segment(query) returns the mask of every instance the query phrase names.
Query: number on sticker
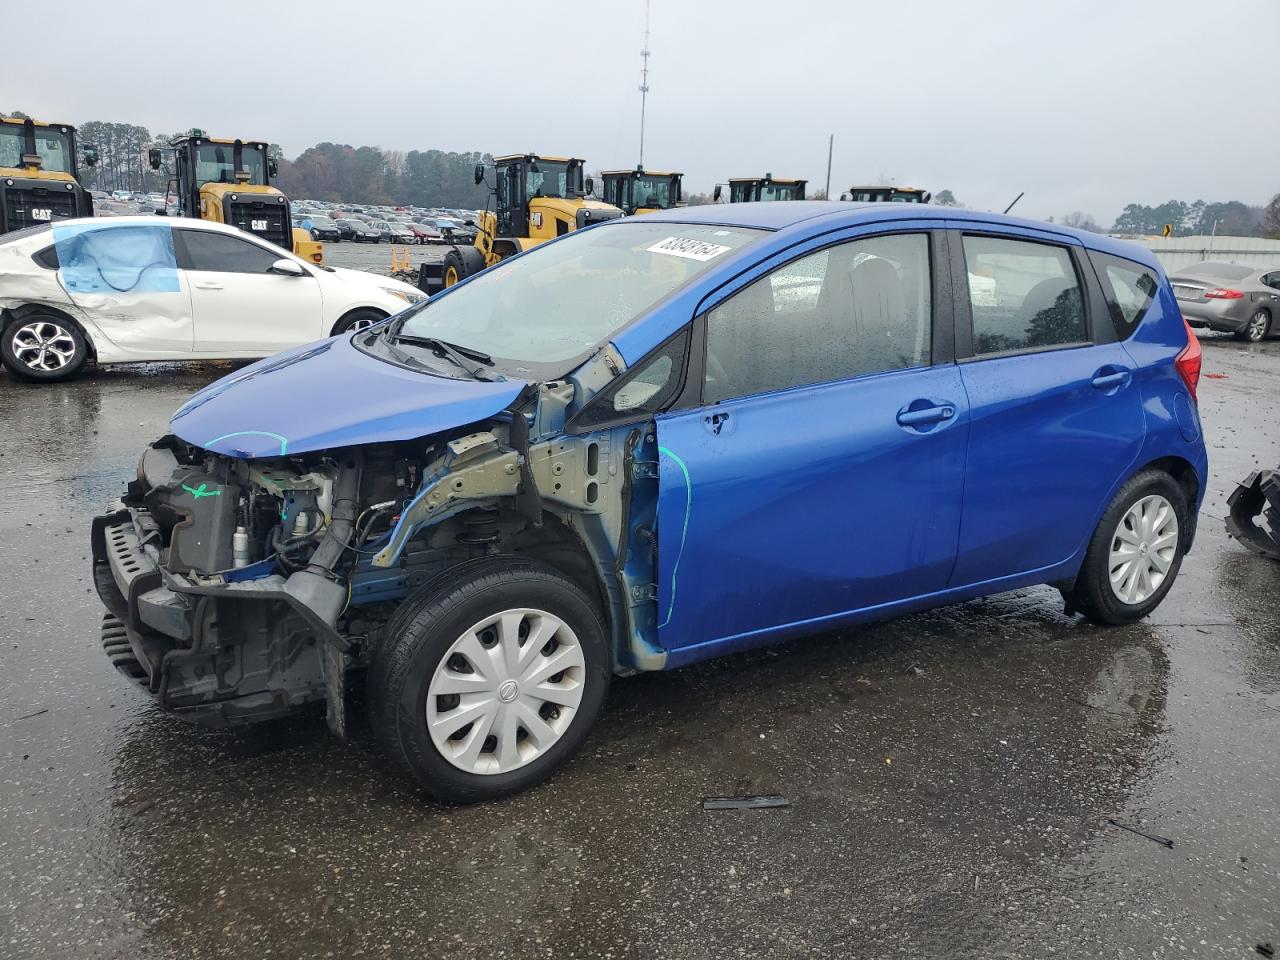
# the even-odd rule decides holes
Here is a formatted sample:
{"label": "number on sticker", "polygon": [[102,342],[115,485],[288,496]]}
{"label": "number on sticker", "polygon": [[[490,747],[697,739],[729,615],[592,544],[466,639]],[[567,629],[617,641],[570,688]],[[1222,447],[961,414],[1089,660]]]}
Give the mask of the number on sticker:
{"label": "number on sticker", "polygon": [[51,208],[32,208],[31,213],[32,220],[44,221],[48,221],[52,219],[52,215]]}
{"label": "number on sticker", "polygon": [[657,253],[700,261],[708,261],[730,250],[731,247],[694,239],[678,237],[669,237],[647,248],[648,252]]}

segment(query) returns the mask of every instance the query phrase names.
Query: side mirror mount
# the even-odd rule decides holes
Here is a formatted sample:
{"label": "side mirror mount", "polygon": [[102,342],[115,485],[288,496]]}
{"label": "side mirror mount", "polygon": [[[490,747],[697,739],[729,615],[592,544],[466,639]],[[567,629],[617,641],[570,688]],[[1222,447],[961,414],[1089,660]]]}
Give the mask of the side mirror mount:
{"label": "side mirror mount", "polygon": [[713,192],[713,202],[720,202],[722,194],[722,184],[715,184]]}
{"label": "side mirror mount", "polygon": [[148,152],[149,166],[154,170],[159,170],[161,167],[162,159],[161,150],[157,148],[151,148]]}
{"label": "side mirror mount", "polygon": [[85,145],[81,151],[82,157],[84,164],[88,167],[94,167],[98,162],[99,156],[96,146],[90,145]]}
{"label": "side mirror mount", "polygon": [[591,177],[587,177],[585,181],[585,193],[589,196],[595,194],[594,185],[594,179]]}
{"label": "side mirror mount", "polygon": [[475,165],[474,172],[474,182],[477,186],[484,182],[484,165],[480,163]]}
{"label": "side mirror mount", "polygon": [[279,275],[294,277],[302,277],[306,275],[303,267],[292,259],[286,258],[280,258],[273,263],[269,271]]}

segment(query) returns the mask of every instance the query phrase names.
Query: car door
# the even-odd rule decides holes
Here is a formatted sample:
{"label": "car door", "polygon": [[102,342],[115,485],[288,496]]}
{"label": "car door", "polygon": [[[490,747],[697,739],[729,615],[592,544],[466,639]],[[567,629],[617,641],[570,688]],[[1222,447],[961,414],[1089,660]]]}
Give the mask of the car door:
{"label": "car door", "polygon": [[1135,363],[1116,337],[1081,247],[1071,238],[1040,231],[973,227],[952,235],[953,281],[957,291],[956,350],[971,415],[959,552],[951,584],[957,587],[1034,574],[1049,580],[1071,573],[1072,559],[1086,544],[1112,490],[1132,467],[1146,434],[1141,392],[1134,378]]}
{"label": "car door", "polygon": [[183,358],[192,352],[194,332],[192,305],[188,282],[177,267],[172,229],[167,222],[143,223],[105,219],[71,224],[57,224],[53,227],[54,253],[60,281],[70,299],[100,331],[121,349],[138,358]]}
{"label": "car door", "polygon": [[309,267],[303,267],[301,276],[273,272],[273,264],[285,254],[268,244],[225,232],[192,228],[179,228],[174,230],[179,263],[190,287],[195,325],[194,353],[224,356],[266,355],[327,336],[328,331],[323,329],[322,302],[319,284]]}
{"label": "car door", "polygon": [[948,337],[951,308],[940,235],[920,230],[877,236],[852,235],[776,259],[756,269],[697,321],[705,349],[701,405],[659,415],[658,605],[659,641],[668,650],[713,645],[723,651],[787,632],[804,632],[835,623],[844,615],[941,590],[950,576],[959,529],[968,408]]}

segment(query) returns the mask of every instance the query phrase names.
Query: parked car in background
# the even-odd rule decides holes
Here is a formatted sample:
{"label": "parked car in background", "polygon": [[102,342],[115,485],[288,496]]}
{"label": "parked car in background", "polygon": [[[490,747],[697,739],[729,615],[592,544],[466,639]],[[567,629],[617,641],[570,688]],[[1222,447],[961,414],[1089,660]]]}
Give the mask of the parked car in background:
{"label": "parked car in background", "polygon": [[1208,475],[1195,399],[1201,354],[1150,251],[1096,234],[990,214],[910,205],[791,202],[679,208],[574,231],[475,276],[375,329],[285,353],[227,377],[193,396],[144,455],[121,511],[97,518],[92,529],[93,580],[110,612],[103,641],[120,670],[188,718],[221,725],[279,716],[327,700],[331,725],[343,730],[345,673],[361,673],[376,741],[424,790],[454,803],[494,798],[540,782],[583,745],[615,674],[668,669],[755,646],[1047,582],[1060,589],[1068,609],[1103,624],[1129,624],[1150,614],[1170,591],[1194,536]]}
{"label": "parked car in background", "polygon": [[195,219],[132,216],[115,218],[68,220],[3,236],[0,247],[0,358],[13,376],[32,381],[62,380],[76,374],[90,359],[102,364],[140,361],[260,357],[348,330],[360,329],[425,298],[415,287],[392,279],[358,271],[316,266],[236,227]]}
{"label": "parked car in background", "polygon": [[377,219],[370,222],[370,225],[378,234],[380,241],[392,242],[394,236],[391,229],[391,224],[384,219]]}
{"label": "parked car in background", "polygon": [[442,242],[443,238],[441,232],[433,226],[428,226],[427,224],[415,222],[410,222],[405,226],[412,232],[417,243],[421,244]]}
{"label": "parked car in background", "polygon": [[354,228],[347,219],[333,219],[333,223],[339,234],[340,240],[349,241],[354,239]]}
{"label": "parked car in background", "polygon": [[313,240],[336,242],[342,239],[341,232],[335,222],[326,216],[322,215],[312,215],[307,218],[310,222],[310,232]]}
{"label": "parked car in background", "polygon": [[1177,270],[1171,278],[1172,287],[1183,315],[1191,325],[1234,334],[1237,339],[1258,343],[1280,329],[1276,321],[1280,316],[1280,266],[1261,267],[1216,261],[1204,261]]}
{"label": "parked car in background", "polygon": [[352,231],[351,239],[355,242],[361,242],[378,243],[382,237],[381,232],[366,221],[353,217],[339,221],[347,225]]}

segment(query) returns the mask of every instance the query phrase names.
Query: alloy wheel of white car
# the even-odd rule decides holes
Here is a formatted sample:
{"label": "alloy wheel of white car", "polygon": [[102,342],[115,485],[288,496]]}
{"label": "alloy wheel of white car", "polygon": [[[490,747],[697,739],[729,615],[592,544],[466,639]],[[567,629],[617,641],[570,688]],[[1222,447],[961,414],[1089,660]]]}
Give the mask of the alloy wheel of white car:
{"label": "alloy wheel of white car", "polygon": [[1172,504],[1164,496],[1153,494],[1136,501],[1121,518],[1112,539],[1108,568],[1110,584],[1115,597],[1124,604],[1134,605],[1143,603],[1160,589],[1177,556],[1179,533],[1177,515]]}
{"label": "alloy wheel of white car", "polygon": [[568,729],[581,702],[586,678],[586,663],[582,646],[572,629],[561,618],[542,610],[519,607],[488,616],[463,633],[441,659],[430,682],[426,702],[426,723],[436,750],[452,765],[470,774],[504,774],[534,761],[554,745]]}
{"label": "alloy wheel of white car", "polygon": [[359,332],[369,328],[380,320],[368,315],[363,315],[353,320],[347,328],[347,332]]}
{"label": "alloy wheel of white car", "polygon": [[77,344],[70,332],[58,323],[45,319],[41,319],[16,327],[11,335],[11,347],[14,357],[33,371],[49,373],[61,370],[73,362],[77,351]]}

